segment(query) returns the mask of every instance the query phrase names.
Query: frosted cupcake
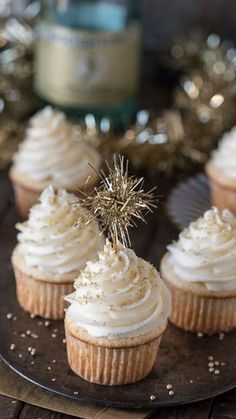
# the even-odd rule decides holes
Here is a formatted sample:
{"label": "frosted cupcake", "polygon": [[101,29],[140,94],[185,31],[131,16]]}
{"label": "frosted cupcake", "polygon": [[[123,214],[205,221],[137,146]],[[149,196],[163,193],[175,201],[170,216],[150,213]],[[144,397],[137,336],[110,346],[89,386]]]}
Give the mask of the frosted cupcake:
{"label": "frosted cupcake", "polygon": [[26,131],[26,137],[20,145],[18,151],[13,158],[13,165],[10,171],[10,177],[12,181],[15,194],[16,203],[22,216],[26,216],[29,209],[37,200],[44,188],[51,184],[55,189],[64,188],[72,192],[77,193],[77,189],[84,189],[86,183],[86,189],[92,189],[98,180],[98,176],[95,170],[93,170],[89,163],[96,169],[99,169],[101,164],[101,157],[96,151],[75,136],[73,126],[67,122],[64,114],[54,110],[50,107],[46,107],[32,118]]}
{"label": "frosted cupcake", "polygon": [[133,251],[119,244],[119,248],[115,252],[108,240],[97,261],[89,261],[75,282],[75,292],[65,299],[71,304],[66,313],[65,322],[67,349],[69,364],[74,372],[88,381],[106,385],[115,385],[132,383],[142,379],[150,372],[155,362],[158,349],[163,334],[167,326],[167,320],[171,308],[170,295],[155,268],[142,259],[137,257]]}
{"label": "frosted cupcake", "polygon": [[22,308],[31,313],[47,318],[57,319],[63,318],[65,305],[64,296],[73,291],[73,282],[85,265],[88,259],[96,257],[98,251],[103,247],[104,241],[100,233],[98,225],[95,221],[88,226],[81,225],[85,210],[72,204],[77,200],[75,196],[61,189],[56,193],[50,185],[43,192],[38,203],[31,208],[28,221],[15,225],[20,232],[17,237],[18,243],[13,252],[12,262],[16,280],[16,288],[18,301]]}
{"label": "frosted cupcake", "polygon": [[204,216],[193,222],[180,234],[178,240],[167,247],[168,251],[163,258],[161,264],[161,272],[163,279],[172,293],[172,300],[173,310],[170,319],[176,325],[186,330],[211,334],[218,332],[226,332],[236,327],[236,217],[228,210],[221,211],[214,207],[205,213]]}
{"label": "frosted cupcake", "polygon": [[218,149],[214,151],[210,160],[206,166],[206,172],[210,180],[211,190],[211,197],[213,205],[214,205],[221,209],[228,208],[236,215],[236,126],[231,131],[225,134],[219,144]]}

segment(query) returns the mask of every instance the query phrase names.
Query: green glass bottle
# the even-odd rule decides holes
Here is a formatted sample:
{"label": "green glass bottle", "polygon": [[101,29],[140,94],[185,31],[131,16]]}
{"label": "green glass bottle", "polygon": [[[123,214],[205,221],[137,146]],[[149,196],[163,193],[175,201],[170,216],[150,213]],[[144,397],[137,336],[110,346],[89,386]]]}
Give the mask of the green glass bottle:
{"label": "green glass bottle", "polygon": [[98,118],[107,117],[114,123],[128,118],[136,111],[138,94],[140,70],[141,20],[141,0],[41,0],[41,15],[36,28],[37,40],[36,39],[35,58],[36,69],[34,83],[36,94],[44,102],[58,107],[70,114],[77,116],[92,113]]}

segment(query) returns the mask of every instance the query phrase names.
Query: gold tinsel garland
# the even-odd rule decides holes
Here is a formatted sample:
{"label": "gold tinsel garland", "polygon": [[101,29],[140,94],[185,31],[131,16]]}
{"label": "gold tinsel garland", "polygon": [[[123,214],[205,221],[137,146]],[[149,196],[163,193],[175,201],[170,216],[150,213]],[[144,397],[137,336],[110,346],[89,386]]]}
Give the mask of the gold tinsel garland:
{"label": "gold tinsel garland", "polygon": [[[147,110],[138,111],[135,123],[129,126],[123,134],[119,135],[112,132],[109,119],[103,117],[98,126],[93,115],[86,115],[84,125],[76,125],[80,137],[102,152],[104,158],[109,160],[113,153],[126,155],[134,166],[138,168],[146,168],[152,171],[158,170],[171,173],[176,167],[185,170],[195,164],[202,165],[206,161],[221,135],[235,123],[236,87],[236,51],[231,43],[222,41],[217,34],[211,34],[205,37],[200,31],[187,38],[178,38],[168,50],[163,59],[167,67],[179,75],[177,85],[173,94],[173,107],[158,114],[154,114]],[[29,95],[33,68],[31,58],[31,50],[33,39],[33,33],[27,21],[23,25],[25,36],[21,39],[9,37],[9,33],[19,33],[16,29],[19,22],[9,19],[4,19],[2,24],[3,44],[0,50],[0,65],[4,70],[0,79],[0,108],[2,123],[0,144],[1,158],[0,164],[8,162],[16,143],[19,139],[22,128],[22,121],[32,110],[34,106],[32,99]]]}
{"label": "gold tinsel garland", "polygon": [[173,107],[166,110],[156,115],[147,110],[138,111],[135,123],[131,126],[120,136],[114,135],[110,129],[109,123],[105,118],[101,125],[106,127],[106,131],[95,125],[95,120],[91,115],[87,115],[83,136],[102,152],[107,159],[113,152],[125,154],[135,167],[163,171],[170,174],[176,167],[185,170],[194,164],[201,165],[205,163],[221,135],[235,123],[236,89],[236,52],[231,43],[221,41],[219,35],[213,34],[206,36],[199,32],[194,34],[189,38],[179,38],[168,50],[168,59],[164,58],[168,67],[179,74],[178,82],[173,95]]}
{"label": "gold tinsel garland", "polygon": [[2,1],[0,13],[0,119],[1,123],[0,128],[0,168],[6,166],[10,163],[12,155],[22,137],[25,118],[35,110],[35,105],[32,92],[33,59],[32,52],[34,37],[32,26],[39,9],[38,2],[31,3],[23,12],[24,19],[13,16],[11,8],[11,2],[7,0]]}

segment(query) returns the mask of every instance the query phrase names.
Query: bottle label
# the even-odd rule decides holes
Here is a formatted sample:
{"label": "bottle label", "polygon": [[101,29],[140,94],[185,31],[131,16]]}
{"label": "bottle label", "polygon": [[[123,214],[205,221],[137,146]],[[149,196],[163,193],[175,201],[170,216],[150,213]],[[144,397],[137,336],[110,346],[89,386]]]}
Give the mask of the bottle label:
{"label": "bottle label", "polygon": [[63,27],[42,22],[38,27],[38,38],[36,48],[36,64],[35,89],[41,97],[51,102],[62,106],[77,107],[97,107],[125,101],[137,94],[139,78],[140,40],[140,24],[136,23],[131,25],[122,32],[94,32]]}

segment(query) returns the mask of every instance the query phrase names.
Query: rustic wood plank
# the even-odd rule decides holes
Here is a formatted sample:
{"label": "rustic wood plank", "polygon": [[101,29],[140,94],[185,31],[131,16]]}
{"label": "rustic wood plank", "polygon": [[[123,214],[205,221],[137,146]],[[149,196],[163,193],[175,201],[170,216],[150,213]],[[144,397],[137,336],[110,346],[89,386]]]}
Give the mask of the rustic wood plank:
{"label": "rustic wood plank", "polygon": [[186,405],[173,408],[165,409],[165,408],[157,410],[154,415],[151,416],[151,419],[207,419],[209,418],[209,414],[211,410],[213,399],[209,399],[211,400],[203,401],[203,402]]}
{"label": "rustic wood plank", "polygon": [[0,414],[0,418],[3,419],[17,419],[19,414],[22,409],[25,403],[0,395],[0,408],[1,406]]}
{"label": "rustic wood plank", "polygon": [[233,390],[223,395],[217,397],[214,401],[209,419],[229,419],[236,418],[236,389]]}
{"label": "rustic wood plank", "polygon": [[77,419],[73,416],[67,415],[60,413],[55,412],[45,409],[27,404],[25,404],[25,405],[20,413],[18,417],[18,419]]}

